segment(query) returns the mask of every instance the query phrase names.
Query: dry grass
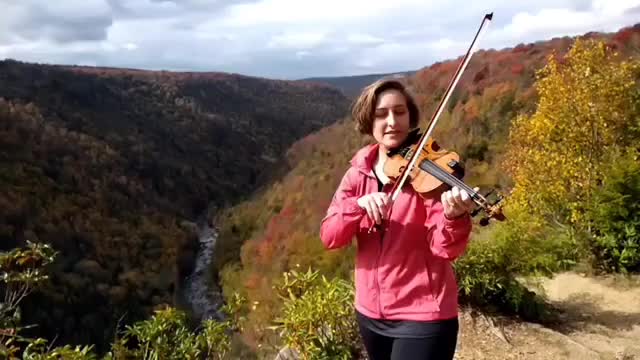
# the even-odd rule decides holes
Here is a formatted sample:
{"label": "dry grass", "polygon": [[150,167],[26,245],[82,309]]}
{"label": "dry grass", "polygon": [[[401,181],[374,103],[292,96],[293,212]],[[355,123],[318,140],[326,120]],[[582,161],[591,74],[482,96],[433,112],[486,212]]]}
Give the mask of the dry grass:
{"label": "dry grass", "polygon": [[[640,277],[623,278],[619,277],[589,277],[573,273],[565,273],[542,282],[541,287],[548,299],[559,311],[558,320],[544,326],[499,318],[493,320],[493,325],[486,321],[485,317],[465,310],[461,315],[461,327],[458,350],[456,359],[608,359],[623,360],[640,359]],[[503,332],[507,341],[501,339]]]}

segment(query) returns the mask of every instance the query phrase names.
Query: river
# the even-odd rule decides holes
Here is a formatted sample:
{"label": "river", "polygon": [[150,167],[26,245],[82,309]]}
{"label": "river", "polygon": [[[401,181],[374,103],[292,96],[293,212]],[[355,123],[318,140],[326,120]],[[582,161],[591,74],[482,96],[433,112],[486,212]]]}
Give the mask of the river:
{"label": "river", "polygon": [[223,298],[221,290],[217,284],[211,280],[211,265],[215,243],[218,237],[218,233],[216,229],[210,226],[207,221],[201,221],[198,225],[198,231],[199,247],[196,258],[196,262],[193,273],[186,279],[186,299],[192,308],[193,314],[200,322],[209,319],[220,320],[224,319],[224,315],[220,310],[223,304]]}

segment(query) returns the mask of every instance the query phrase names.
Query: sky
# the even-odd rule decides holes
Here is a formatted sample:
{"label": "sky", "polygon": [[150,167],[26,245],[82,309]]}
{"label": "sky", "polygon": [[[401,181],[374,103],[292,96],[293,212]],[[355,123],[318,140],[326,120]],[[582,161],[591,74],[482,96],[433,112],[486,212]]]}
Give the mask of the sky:
{"label": "sky", "polygon": [[318,76],[341,76],[416,70],[438,61],[454,58],[465,53],[486,12],[494,12],[493,20],[477,45],[481,49],[500,49],[560,36],[571,36],[593,31],[612,32],[640,22],[640,0],[485,0],[481,1],[457,0],[185,0],[0,0],[0,59],[10,58],[29,62],[118,67],[178,71],[219,71],[271,78],[290,79]]}

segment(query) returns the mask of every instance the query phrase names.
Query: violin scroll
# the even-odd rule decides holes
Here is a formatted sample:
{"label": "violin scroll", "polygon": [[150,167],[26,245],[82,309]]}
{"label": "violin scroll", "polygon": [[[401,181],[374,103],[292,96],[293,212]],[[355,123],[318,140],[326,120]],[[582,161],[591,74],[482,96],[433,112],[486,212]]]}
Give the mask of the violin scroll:
{"label": "violin scroll", "polygon": [[481,211],[483,211],[485,215],[479,221],[480,226],[487,226],[492,218],[499,221],[503,221],[507,219],[506,218],[502,211],[502,206],[503,196],[499,195],[496,196],[496,200],[492,202],[488,200],[489,195],[495,191],[492,188],[488,193],[480,197],[484,199],[480,205],[476,202],[479,206],[471,212],[471,216],[474,217]]}
{"label": "violin scroll", "polygon": [[483,211],[486,216],[480,220],[480,225],[485,226],[489,224],[489,219],[493,218],[499,221],[504,221],[506,218],[502,212],[502,207],[500,204],[504,198],[498,195],[496,200],[492,202],[487,199],[493,190],[490,191],[484,196],[461,180],[462,179],[453,175],[455,166],[449,164],[445,167],[437,161],[433,161],[429,159],[424,159],[419,164],[419,168],[425,173],[440,181],[449,188],[456,187],[467,192],[475,203],[479,206],[470,214],[473,218],[479,211]]}

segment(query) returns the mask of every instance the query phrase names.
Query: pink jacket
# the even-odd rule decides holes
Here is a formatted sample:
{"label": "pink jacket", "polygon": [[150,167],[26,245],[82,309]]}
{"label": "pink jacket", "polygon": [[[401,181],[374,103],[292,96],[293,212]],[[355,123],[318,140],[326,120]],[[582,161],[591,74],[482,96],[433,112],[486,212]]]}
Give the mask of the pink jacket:
{"label": "pink jacket", "polygon": [[[351,166],[343,177],[321,224],[320,237],[326,249],[335,249],[349,245],[355,236],[357,240],[357,251],[355,269],[355,306],[358,311],[373,318],[416,320],[435,320],[452,318],[458,316],[458,289],[451,262],[463,253],[469,240],[472,223],[469,214],[452,220],[445,218],[439,193],[425,200],[407,183],[394,203],[390,221],[381,236],[381,231],[367,232],[372,223],[365,211],[357,205],[357,199],[366,194],[378,191],[378,184],[372,169],[377,158],[378,144],[364,146],[351,160]],[[388,192],[391,185],[385,185],[383,191]]]}

